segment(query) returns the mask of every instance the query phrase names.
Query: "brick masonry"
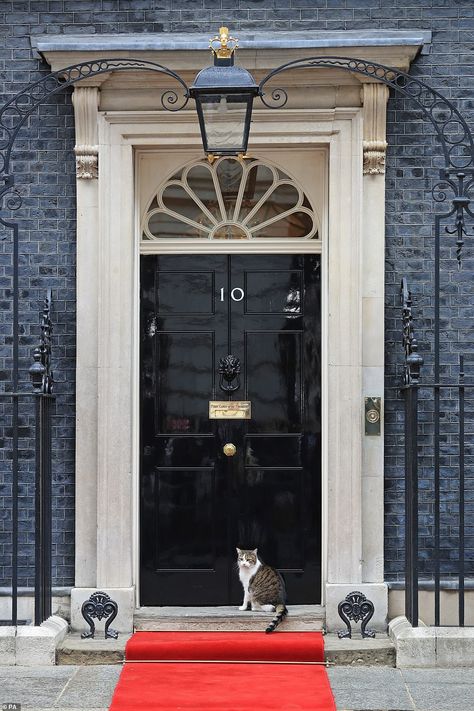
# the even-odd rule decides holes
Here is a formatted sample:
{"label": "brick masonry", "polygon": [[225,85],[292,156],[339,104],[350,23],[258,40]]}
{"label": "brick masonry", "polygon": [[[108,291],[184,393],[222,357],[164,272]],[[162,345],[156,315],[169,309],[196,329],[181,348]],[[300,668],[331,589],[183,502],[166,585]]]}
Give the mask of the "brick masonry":
{"label": "brick masonry", "polygon": [[[454,101],[469,121],[474,117],[474,5],[468,0],[239,0],[0,0],[0,89],[2,101],[49,71],[47,66],[32,56],[29,36],[40,34],[140,33],[149,32],[211,32],[224,20],[234,30],[288,30],[425,29],[433,31],[432,53],[418,57],[411,72]],[[38,340],[38,313],[47,286],[54,289],[54,365],[56,374],[57,412],[54,430],[54,585],[73,585],[74,577],[75,214],[74,135],[70,95],[68,91],[50,99],[17,137],[13,167],[24,204],[16,214],[21,230],[21,356],[22,382],[26,384],[32,348]],[[398,381],[402,363],[398,290],[401,276],[406,275],[412,286],[418,339],[430,369],[433,334],[433,229],[431,187],[440,164],[440,151],[428,123],[402,98],[392,98],[389,105],[386,209],[386,386],[391,389]],[[459,352],[474,353],[473,331],[474,295],[472,243],[468,237],[463,271],[457,272],[453,249],[447,246],[443,251],[442,358],[444,375],[453,375]],[[403,547],[403,492],[402,405],[394,389],[385,392],[386,450],[386,506],[386,579],[396,579],[402,575]],[[449,399],[443,402],[442,437],[442,570],[447,573],[456,569],[457,501],[456,403]],[[23,405],[21,411],[20,585],[32,584],[33,474],[31,462],[31,411]],[[0,385],[8,390],[11,378],[11,231],[3,225],[0,235]],[[0,565],[0,585],[7,585],[10,577],[10,526],[11,484],[6,464],[11,456],[11,410],[0,404],[4,425],[0,435]],[[428,574],[431,570],[428,558],[433,547],[431,478],[433,464],[429,446],[433,428],[431,402],[423,402],[421,421],[426,454],[422,469],[422,528],[421,553]],[[474,478],[467,482],[468,560],[474,567]],[[466,463],[473,465],[474,450],[469,442]],[[472,432],[474,411],[471,401],[468,430]],[[454,240],[445,236],[444,241],[449,246]]]}

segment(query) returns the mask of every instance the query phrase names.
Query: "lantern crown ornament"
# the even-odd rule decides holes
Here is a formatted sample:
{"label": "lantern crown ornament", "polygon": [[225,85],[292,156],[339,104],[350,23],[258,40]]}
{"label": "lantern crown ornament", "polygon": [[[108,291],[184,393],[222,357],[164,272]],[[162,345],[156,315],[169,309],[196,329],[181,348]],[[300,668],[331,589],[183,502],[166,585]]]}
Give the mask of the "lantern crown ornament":
{"label": "lantern crown ornament", "polygon": [[195,99],[204,149],[209,157],[224,155],[244,155],[247,149],[253,102],[254,97],[259,94],[259,88],[253,77],[246,69],[235,65],[235,51],[238,46],[238,40],[230,35],[227,27],[222,26],[218,35],[209,40],[215,64],[204,69],[198,73],[188,94]]}
{"label": "lantern crown ornament", "polygon": [[[219,30],[219,34],[209,40],[209,46],[214,56],[220,59],[227,59],[231,58],[238,47],[238,39],[230,36],[228,28],[223,26]],[[219,42],[219,46],[215,46],[217,42]]]}

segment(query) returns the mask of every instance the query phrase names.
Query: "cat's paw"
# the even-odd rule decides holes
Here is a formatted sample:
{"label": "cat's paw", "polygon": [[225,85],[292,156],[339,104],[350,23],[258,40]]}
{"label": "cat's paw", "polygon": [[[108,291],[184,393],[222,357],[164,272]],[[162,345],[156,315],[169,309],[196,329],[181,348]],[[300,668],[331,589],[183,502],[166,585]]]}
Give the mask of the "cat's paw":
{"label": "cat's paw", "polygon": [[243,605],[238,608],[241,611],[247,611],[248,609],[248,605]]}

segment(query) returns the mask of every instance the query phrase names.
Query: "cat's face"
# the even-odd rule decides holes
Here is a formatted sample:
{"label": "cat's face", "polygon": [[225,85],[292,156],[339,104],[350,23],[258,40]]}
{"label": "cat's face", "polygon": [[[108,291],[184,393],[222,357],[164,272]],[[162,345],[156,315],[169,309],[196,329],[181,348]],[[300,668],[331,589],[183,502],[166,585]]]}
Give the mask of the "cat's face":
{"label": "cat's face", "polygon": [[257,561],[257,549],[251,550],[244,550],[237,548],[237,562],[239,567],[244,568],[250,568],[256,565]]}

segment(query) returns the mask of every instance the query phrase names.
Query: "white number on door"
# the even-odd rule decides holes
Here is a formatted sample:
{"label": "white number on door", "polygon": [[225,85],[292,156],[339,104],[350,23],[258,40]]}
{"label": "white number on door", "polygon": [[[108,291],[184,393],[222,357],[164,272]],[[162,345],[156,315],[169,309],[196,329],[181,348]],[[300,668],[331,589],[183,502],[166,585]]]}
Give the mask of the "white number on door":
{"label": "white number on door", "polygon": [[244,296],[244,292],[242,288],[238,287],[236,287],[232,289],[231,293],[231,297],[235,302],[239,302],[243,300]]}
{"label": "white number on door", "polygon": [[[231,290],[231,294],[230,294],[233,301],[238,302],[242,301],[245,295],[243,289],[239,287],[236,287]],[[220,301],[224,303],[225,297],[225,291],[223,286],[220,290]]]}

